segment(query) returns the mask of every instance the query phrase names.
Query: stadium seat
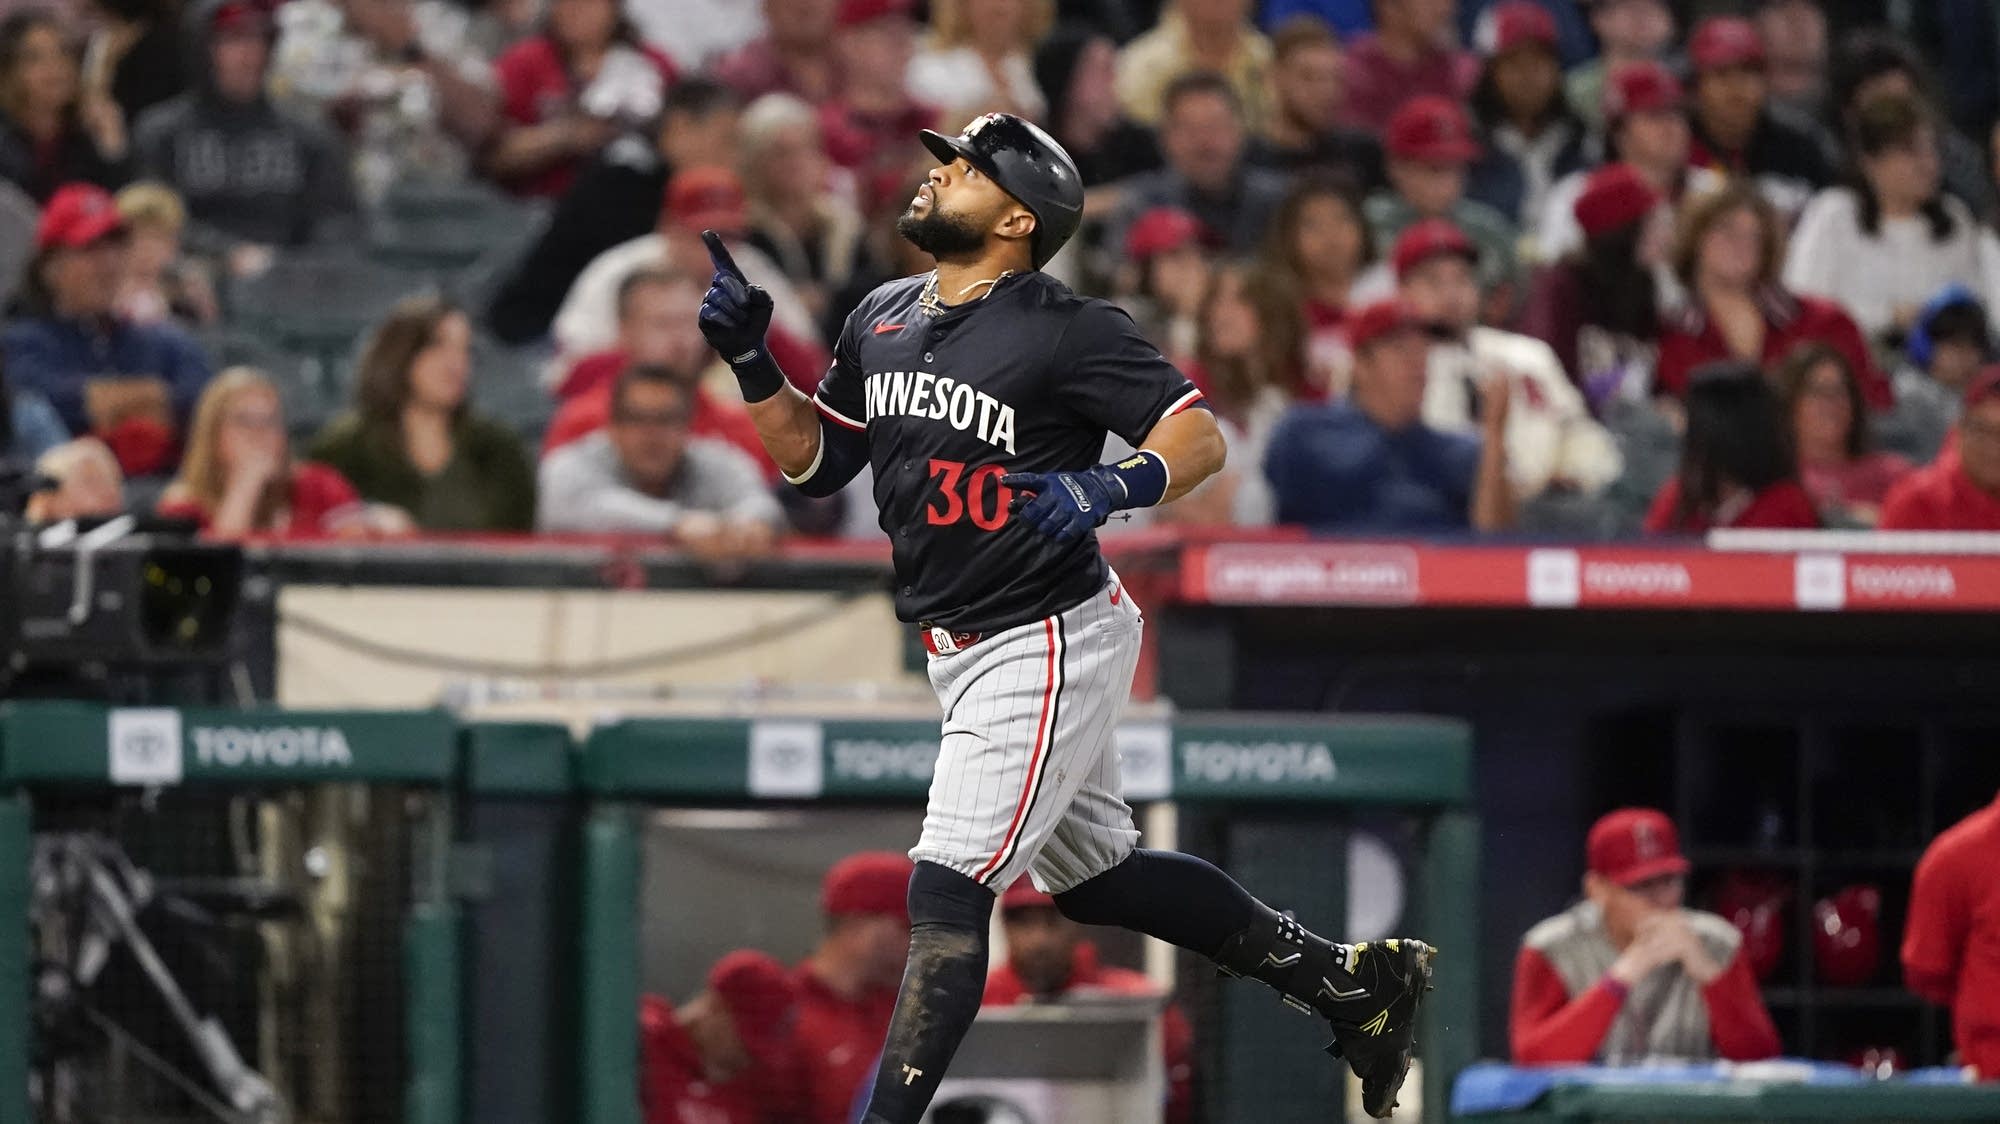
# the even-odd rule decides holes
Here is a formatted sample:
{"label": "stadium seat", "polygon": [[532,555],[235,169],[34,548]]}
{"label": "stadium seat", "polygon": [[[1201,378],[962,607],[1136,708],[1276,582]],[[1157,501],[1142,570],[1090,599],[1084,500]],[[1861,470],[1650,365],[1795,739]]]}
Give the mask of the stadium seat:
{"label": "stadium seat", "polygon": [[380,321],[397,301],[413,293],[436,288],[436,279],[432,274],[402,269],[348,254],[320,253],[283,256],[264,274],[232,286],[229,296],[229,322],[238,330],[294,352],[323,356],[348,354],[367,331]]}
{"label": "stadium seat", "polygon": [[253,367],[265,374],[277,388],[285,411],[288,430],[295,441],[311,436],[343,405],[335,388],[335,372],[321,355],[290,351],[265,338],[234,330],[224,329],[204,334],[199,340],[217,370],[238,366]]}
{"label": "stadium seat", "polygon": [[454,272],[473,268],[486,261],[509,258],[536,233],[543,213],[539,207],[504,195],[480,184],[408,184],[395,187],[367,219],[367,253],[378,261],[407,268]]}
{"label": "stadium seat", "polygon": [[476,411],[512,428],[532,445],[538,443],[553,411],[552,401],[538,380],[542,357],[531,349],[507,347],[482,332],[475,338],[473,349],[472,403]]}

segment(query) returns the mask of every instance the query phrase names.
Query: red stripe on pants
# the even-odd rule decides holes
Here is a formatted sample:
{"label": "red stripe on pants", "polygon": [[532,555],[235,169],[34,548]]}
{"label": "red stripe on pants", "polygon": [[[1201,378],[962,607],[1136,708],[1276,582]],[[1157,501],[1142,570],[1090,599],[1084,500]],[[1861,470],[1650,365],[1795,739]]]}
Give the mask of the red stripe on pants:
{"label": "red stripe on pants", "polygon": [[1048,649],[1048,663],[1044,692],[1033,754],[1027,770],[1023,788],[1014,813],[1002,843],[991,860],[974,876],[974,880],[982,882],[1008,852],[1024,820],[1037,777],[1039,763],[1047,750],[1046,739],[1056,683],[1056,664],[1055,623],[1053,617],[1044,620]]}

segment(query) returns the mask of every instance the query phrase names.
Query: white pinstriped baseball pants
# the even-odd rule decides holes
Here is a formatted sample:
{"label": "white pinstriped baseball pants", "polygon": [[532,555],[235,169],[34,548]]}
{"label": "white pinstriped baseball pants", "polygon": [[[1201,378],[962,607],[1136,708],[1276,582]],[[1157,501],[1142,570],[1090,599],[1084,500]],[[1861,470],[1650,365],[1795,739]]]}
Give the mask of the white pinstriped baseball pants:
{"label": "white pinstriped baseball pants", "polygon": [[1141,645],[1143,617],[1114,574],[1096,595],[1060,614],[989,635],[959,653],[929,657],[928,675],[944,710],[941,745],[920,840],[909,855],[959,871],[999,893],[1025,871],[1044,892],[1060,893],[1114,866],[1130,854],[1138,839],[1130,808],[1122,799],[1114,731],[1130,693]]}

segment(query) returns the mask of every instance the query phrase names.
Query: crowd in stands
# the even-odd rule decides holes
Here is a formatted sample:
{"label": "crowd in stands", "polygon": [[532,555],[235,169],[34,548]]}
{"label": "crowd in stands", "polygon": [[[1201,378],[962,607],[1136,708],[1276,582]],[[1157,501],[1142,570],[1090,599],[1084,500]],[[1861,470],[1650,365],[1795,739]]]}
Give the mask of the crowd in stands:
{"label": "crowd in stands", "polygon": [[[874,534],[866,478],[829,501],[786,489],[694,322],[712,228],[777,305],[769,345],[795,383],[812,389],[848,314],[874,286],[930,267],[893,227],[928,164],[915,132],[1000,110],[1037,120],[1069,148],[1087,187],[1086,228],[1047,268],[1077,289],[1117,301],[1203,389],[1231,439],[1230,466],[1201,490],[1145,520],[1388,534],[1686,535],[1720,527],[2000,530],[2000,381],[1988,309],[2000,292],[1994,36],[1901,5],[1755,0],[747,0],[59,0],[0,18],[0,444],[59,484],[37,512],[118,506],[194,522],[214,536],[360,537],[439,532],[663,535],[718,560],[761,555],[787,534]],[[489,224],[440,252],[432,243],[481,214]],[[290,292],[286,331],[258,312]]]}

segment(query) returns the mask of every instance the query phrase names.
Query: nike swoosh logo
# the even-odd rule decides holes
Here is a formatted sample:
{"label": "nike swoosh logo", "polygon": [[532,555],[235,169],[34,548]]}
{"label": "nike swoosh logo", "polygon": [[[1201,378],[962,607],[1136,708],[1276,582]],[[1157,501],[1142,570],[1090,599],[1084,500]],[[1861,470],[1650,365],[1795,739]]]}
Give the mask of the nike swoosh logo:
{"label": "nike swoosh logo", "polygon": [[874,334],[882,334],[903,329],[907,325],[900,323],[884,323],[874,326],[873,330]]}

